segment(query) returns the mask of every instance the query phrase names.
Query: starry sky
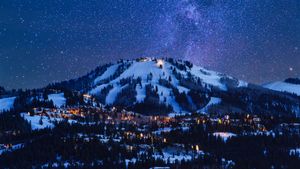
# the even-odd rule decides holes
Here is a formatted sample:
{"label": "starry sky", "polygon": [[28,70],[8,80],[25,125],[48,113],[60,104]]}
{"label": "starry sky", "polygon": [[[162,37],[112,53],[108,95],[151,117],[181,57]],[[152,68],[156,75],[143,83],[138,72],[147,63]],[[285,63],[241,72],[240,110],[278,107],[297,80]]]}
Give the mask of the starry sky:
{"label": "starry sky", "polygon": [[188,60],[198,65],[236,77],[240,79],[259,84],[284,79],[288,77],[300,77],[300,0],[144,0],[45,0],[0,0],[0,86],[7,88],[30,88],[41,87],[49,83],[74,78],[83,75],[104,63],[115,62],[120,59],[131,59],[139,57],[169,57]]}

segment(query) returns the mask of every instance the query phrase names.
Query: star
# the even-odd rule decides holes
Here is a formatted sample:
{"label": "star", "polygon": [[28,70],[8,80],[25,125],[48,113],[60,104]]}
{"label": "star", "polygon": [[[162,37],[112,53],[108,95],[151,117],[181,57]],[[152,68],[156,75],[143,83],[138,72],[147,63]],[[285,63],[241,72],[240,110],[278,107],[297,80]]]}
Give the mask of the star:
{"label": "star", "polygon": [[[239,79],[258,84],[266,83],[272,81],[285,79],[292,75],[299,75],[300,59],[299,55],[300,39],[300,24],[299,20],[300,12],[300,6],[297,0],[287,2],[274,0],[264,1],[259,0],[243,1],[239,0],[223,1],[199,0],[168,0],[146,1],[133,0],[129,1],[92,1],[88,0],[78,3],[69,3],[68,0],[58,3],[47,0],[36,3],[31,1],[15,0],[14,3],[5,2],[1,3],[1,13],[2,19],[0,25],[0,86],[10,89],[15,88],[38,88],[44,86],[53,81],[60,81],[73,78],[77,78],[91,71],[98,66],[121,59],[133,59],[144,56],[160,58],[169,57],[191,61],[194,64],[223,73],[230,75]],[[23,69],[21,65],[25,65],[29,69]]]}

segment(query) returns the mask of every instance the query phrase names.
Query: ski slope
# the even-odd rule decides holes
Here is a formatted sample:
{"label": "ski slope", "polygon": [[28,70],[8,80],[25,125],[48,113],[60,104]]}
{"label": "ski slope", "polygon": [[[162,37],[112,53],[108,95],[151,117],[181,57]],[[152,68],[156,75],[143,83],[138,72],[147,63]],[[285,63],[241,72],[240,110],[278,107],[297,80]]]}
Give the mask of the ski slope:
{"label": "ski slope", "polygon": [[14,100],[15,102],[16,97],[10,97],[8,98],[4,98],[0,99],[0,112],[7,111],[13,108]]}

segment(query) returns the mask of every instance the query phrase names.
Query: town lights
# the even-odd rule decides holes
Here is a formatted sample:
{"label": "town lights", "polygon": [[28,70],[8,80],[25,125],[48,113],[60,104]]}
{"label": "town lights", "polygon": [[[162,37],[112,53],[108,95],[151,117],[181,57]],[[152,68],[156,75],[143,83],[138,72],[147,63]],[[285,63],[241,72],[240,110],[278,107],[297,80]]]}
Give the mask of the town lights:
{"label": "town lights", "polygon": [[83,97],[87,99],[90,99],[92,96],[88,94],[83,94]]}
{"label": "town lights", "polygon": [[200,150],[199,145],[192,145],[191,148],[192,146],[192,150],[199,151]]}

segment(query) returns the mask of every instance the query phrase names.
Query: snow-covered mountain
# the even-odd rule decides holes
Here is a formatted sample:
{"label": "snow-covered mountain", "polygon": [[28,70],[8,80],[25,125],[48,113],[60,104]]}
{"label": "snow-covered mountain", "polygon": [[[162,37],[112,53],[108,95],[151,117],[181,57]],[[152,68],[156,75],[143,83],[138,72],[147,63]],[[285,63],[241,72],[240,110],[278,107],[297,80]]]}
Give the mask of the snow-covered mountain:
{"label": "snow-covered mountain", "polygon": [[187,61],[175,60],[170,58],[166,59],[144,58],[133,60],[122,60],[114,64],[108,64],[99,67],[85,76],[68,81],[52,85],[51,87],[66,88],[92,95],[101,103],[110,106],[117,106],[146,114],[160,113],[159,114],[171,113],[200,112],[213,112],[217,113],[226,112],[287,113],[298,113],[299,107],[299,98],[292,95],[271,90],[239,80],[230,76],[203,68],[195,65]]}
{"label": "snow-covered mountain", "polygon": [[[186,92],[190,89],[181,86],[177,77],[180,76],[187,79],[189,75],[194,78],[199,78],[203,84],[216,87],[222,90],[226,90],[228,85],[221,81],[227,78],[236,82],[236,87],[247,86],[247,82],[239,81],[233,78],[220,73],[204,69],[204,68],[193,65],[191,63],[179,61],[158,59],[145,58],[137,60],[131,61],[127,61],[109,66],[105,72],[94,80],[94,84],[97,86],[90,93],[95,94],[101,90],[105,86],[110,84],[114,86],[113,89],[117,92],[119,87],[120,81],[123,79],[131,78],[136,79],[141,79],[141,88],[143,89],[146,84],[151,84],[158,85],[160,88],[159,81],[161,79],[171,79],[170,84],[176,87],[182,92]],[[111,78],[114,74],[118,74],[116,78],[109,82],[104,84],[100,83],[106,80]],[[122,73],[116,71],[121,67],[124,69]],[[136,90],[140,93],[139,89]],[[185,64],[191,64],[188,66]]]}
{"label": "snow-covered mountain", "polygon": [[56,107],[64,106],[85,104],[83,96],[85,94],[92,96],[93,100],[98,104],[123,108],[145,114],[167,114],[172,115],[189,113],[193,112],[210,113],[229,113],[233,112],[244,113],[267,113],[289,115],[300,115],[299,110],[300,98],[295,95],[276,91],[242,81],[227,75],[213,71],[194,65],[187,61],[176,60],[171,58],[164,59],[146,58],[141,58],[133,60],[121,60],[116,63],[103,65],[98,67],[86,75],[72,80],[51,84],[46,87],[41,89],[23,92],[19,97],[17,92],[12,96],[17,96],[15,103],[21,111],[24,104],[29,105],[25,107],[31,107],[35,105],[51,105],[51,101]]}
{"label": "snow-covered mountain", "polygon": [[[226,91],[230,88],[246,87],[248,83],[236,79],[232,77],[196,66],[186,61],[181,61],[170,59],[141,58],[139,59],[128,61],[122,61],[107,67],[105,71],[95,78],[91,84],[92,88],[88,92],[88,93],[97,97],[105,104],[110,105],[120,105],[130,107],[134,104],[139,105],[150,100],[159,104],[170,106],[170,109],[175,112],[194,111],[201,111],[208,103],[212,104],[214,100],[207,95],[206,94],[214,88],[215,90]],[[181,100],[186,103],[181,104]],[[155,92],[151,94],[151,90]]]}
{"label": "snow-covered mountain", "polygon": [[300,79],[294,78],[289,78],[284,81],[280,81],[269,83],[263,86],[265,87],[272,90],[278,91],[291,93],[300,96]]}
{"label": "snow-covered mountain", "polygon": [[178,112],[186,110],[181,107],[176,98],[176,93],[186,94],[188,102],[198,110],[193,101],[194,101],[188,94],[195,88],[207,90],[211,90],[211,88],[216,88],[225,92],[230,87],[238,87],[247,86],[247,83],[216,72],[207,70],[201,67],[196,66],[188,62],[180,61],[175,61],[172,59],[163,59],[143,58],[138,60],[128,61],[123,61],[108,67],[100,76],[96,77],[92,84],[93,86],[89,93],[96,96],[106,92],[105,99],[104,103],[108,105],[112,105],[119,102],[121,94],[125,92],[131,90],[135,97],[131,102],[138,103],[144,102],[147,96],[147,86],[154,90],[158,94],[159,102],[171,106],[174,112]]}

